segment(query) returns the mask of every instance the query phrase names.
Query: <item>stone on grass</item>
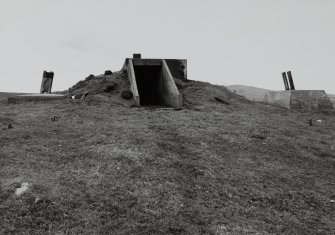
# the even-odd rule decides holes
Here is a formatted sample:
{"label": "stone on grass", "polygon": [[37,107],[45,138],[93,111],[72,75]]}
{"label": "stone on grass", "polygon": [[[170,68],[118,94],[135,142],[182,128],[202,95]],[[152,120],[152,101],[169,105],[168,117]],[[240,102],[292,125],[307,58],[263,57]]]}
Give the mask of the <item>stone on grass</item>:
{"label": "stone on grass", "polygon": [[104,74],[105,75],[112,75],[113,74],[111,70],[106,70]]}
{"label": "stone on grass", "polygon": [[112,82],[113,83],[109,83],[104,90],[104,92],[109,92],[115,89],[116,88],[116,84]]}
{"label": "stone on grass", "polygon": [[133,98],[133,93],[131,91],[127,90],[123,91],[122,90],[121,97],[124,99],[129,100]]}
{"label": "stone on grass", "polygon": [[92,74],[91,74],[84,80],[87,81],[88,81],[94,78],[95,76]]}
{"label": "stone on grass", "polygon": [[15,192],[16,196],[20,196],[21,195],[27,191],[29,187],[29,185],[26,181],[25,183],[22,183],[20,188],[17,188]]}

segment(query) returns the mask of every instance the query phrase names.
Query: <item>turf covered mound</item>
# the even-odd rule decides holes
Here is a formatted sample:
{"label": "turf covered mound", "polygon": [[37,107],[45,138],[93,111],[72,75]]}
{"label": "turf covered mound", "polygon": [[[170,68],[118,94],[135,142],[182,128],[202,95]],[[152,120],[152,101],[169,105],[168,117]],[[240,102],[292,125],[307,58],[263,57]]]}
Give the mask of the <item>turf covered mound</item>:
{"label": "turf covered mound", "polygon": [[[85,80],[80,81],[69,89],[68,91],[71,96],[76,99],[80,99],[86,97],[85,99],[92,100],[96,100],[110,102],[117,102],[126,106],[129,105],[136,105],[132,98],[132,94],[130,90],[130,82],[129,82],[126,70],[121,70],[109,75],[100,75],[96,76],[92,75],[88,76]],[[183,104],[183,108],[191,108],[200,109],[206,107],[211,108],[210,104],[220,103],[225,105],[245,103],[251,103],[251,102],[240,96],[232,92],[223,86],[218,86],[203,82],[188,80],[175,79],[176,86],[182,95]]]}
{"label": "turf covered mound", "polygon": [[129,82],[128,82],[126,73],[122,70],[111,75],[97,75],[99,76],[90,75],[84,80],[79,81],[79,82],[70,88],[69,89],[69,94],[77,96],[81,96],[87,92],[91,95],[102,94],[108,96],[112,94],[120,93],[121,89],[125,89],[129,86]]}

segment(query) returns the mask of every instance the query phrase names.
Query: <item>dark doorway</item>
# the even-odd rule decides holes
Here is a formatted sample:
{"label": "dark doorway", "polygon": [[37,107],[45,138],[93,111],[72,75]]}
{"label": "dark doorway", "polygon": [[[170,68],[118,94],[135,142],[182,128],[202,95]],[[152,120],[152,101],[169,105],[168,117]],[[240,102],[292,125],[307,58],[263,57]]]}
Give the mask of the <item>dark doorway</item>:
{"label": "dark doorway", "polygon": [[162,80],[161,74],[162,66],[160,65],[142,65],[140,66],[134,66],[134,70],[136,79],[137,86],[140,98],[140,105],[145,106],[150,106],[148,105],[157,106],[163,105],[162,102],[160,91],[161,85],[161,78]]}

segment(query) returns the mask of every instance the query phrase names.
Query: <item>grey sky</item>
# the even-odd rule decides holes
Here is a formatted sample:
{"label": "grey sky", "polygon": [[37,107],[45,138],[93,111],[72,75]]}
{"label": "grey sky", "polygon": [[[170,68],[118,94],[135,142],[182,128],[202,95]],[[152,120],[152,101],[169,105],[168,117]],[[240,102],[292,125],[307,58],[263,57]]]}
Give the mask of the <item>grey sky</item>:
{"label": "grey sky", "polygon": [[126,57],[131,57],[133,53],[139,52],[145,58],[188,58],[188,75],[190,79],[225,85],[240,84],[279,90],[284,88],[280,72],[292,70],[297,89],[324,89],[328,92],[335,94],[335,0],[329,0],[111,0],[0,0],[0,91],[31,92],[38,92],[43,70],[51,70],[55,72],[53,90],[65,90],[90,74],[100,74],[109,69],[114,71],[120,69]]}

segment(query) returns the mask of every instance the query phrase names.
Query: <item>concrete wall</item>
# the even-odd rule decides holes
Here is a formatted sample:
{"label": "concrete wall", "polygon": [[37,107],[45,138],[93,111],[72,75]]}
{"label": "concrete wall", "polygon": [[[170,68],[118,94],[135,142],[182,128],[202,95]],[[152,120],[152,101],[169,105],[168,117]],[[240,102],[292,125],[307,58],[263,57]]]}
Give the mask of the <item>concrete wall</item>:
{"label": "concrete wall", "polygon": [[325,91],[321,90],[293,90],[295,91],[291,91],[291,95],[290,106],[291,109],[298,109],[317,110],[324,110],[333,109],[332,103],[331,102]]}
{"label": "concrete wall", "polygon": [[164,104],[164,105],[171,106],[177,108],[181,107],[182,105],[182,98],[177,88],[168,66],[165,60],[162,61],[162,66],[159,92],[160,92],[162,100]]}
{"label": "concrete wall", "polygon": [[326,110],[333,109],[332,103],[326,93],[322,90],[291,90],[289,91],[270,91],[264,96],[264,101],[269,104],[273,104],[292,109],[311,110]]}
{"label": "concrete wall", "polygon": [[290,101],[291,91],[269,91],[265,94],[264,101],[265,103],[271,104],[278,105],[282,107],[289,108],[290,106]]}
{"label": "concrete wall", "polygon": [[183,59],[165,59],[166,62],[172,75],[175,79],[187,80],[187,60]]}
{"label": "concrete wall", "polygon": [[135,100],[136,105],[140,106],[140,99],[137,87],[135,75],[132,59],[129,59],[128,61],[127,70],[128,78],[130,82],[131,86],[131,90],[133,94],[134,102]]}

